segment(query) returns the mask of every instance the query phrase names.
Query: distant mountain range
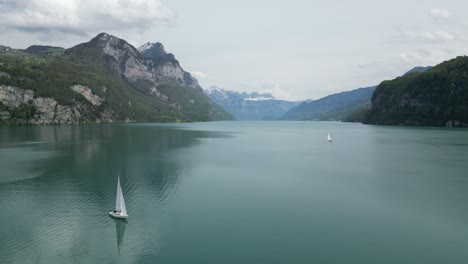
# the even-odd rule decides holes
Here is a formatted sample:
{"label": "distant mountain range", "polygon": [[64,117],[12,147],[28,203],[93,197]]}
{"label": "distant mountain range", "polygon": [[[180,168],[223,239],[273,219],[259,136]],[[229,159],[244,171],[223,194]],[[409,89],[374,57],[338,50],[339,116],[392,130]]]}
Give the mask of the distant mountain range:
{"label": "distant mountain range", "polygon": [[135,121],[144,122],[153,122],[204,121],[233,119],[233,116],[211,101],[203,92],[196,79],[183,69],[173,54],[167,53],[161,43],[148,43],[137,49],[124,40],[102,32],[91,40],[68,49],[57,47],[34,45],[24,50],[0,46],[0,124],[78,124],[83,123]]}
{"label": "distant mountain range", "polygon": [[[281,119],[286,120],[309,120],[332,121],[361,121],[362,117],[363,111],[370,109],[372,96],[377,86],[372,86],[370,87],[360,88],[353,90],[334,94],[315,100],[302,102],[302,103],[286,112]],[[415,67],[403,75],[410,74],[416,72],[424,72],[432,67]]]}
{"label": "distant mountain range", "polygon": [[355,108],[370,105],[370,100],[376,86],[361,88],[349,91],[333,94],[313,101],[305,102],[291,109],[283,115],[282,119],[287,120],[343,120],[349,112]]}
{"label": "distant mountain range", "polygon": [[238,120],[275,120],[281,117],[286,111],[299,104],[299,102],[294,102],[275,99],[270,93],[256,93],[258,92],[248,93],[244,92],[240,93],[239,92],[226,90],[214,86],[204,91],[207,96],[216,103],[221,106]]}
{"label": "distant mountain range", "polygon": [[372,106],[365,117],[364,122],[371,124],[396,125],[450,126],[459,126],[468,127],[468,57],[461,56],[454,59],[444,62],[429,69],[423,72],[413,72],[389,81],[383,81],[376,89],[372,97]]}

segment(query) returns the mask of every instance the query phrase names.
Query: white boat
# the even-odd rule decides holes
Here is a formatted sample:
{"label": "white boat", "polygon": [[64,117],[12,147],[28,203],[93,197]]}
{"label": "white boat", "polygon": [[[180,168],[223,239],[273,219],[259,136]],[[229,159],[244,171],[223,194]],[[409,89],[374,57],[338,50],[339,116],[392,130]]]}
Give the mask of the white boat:
{"label": "white boat", "polygon": [[332,139],[331,134],[329,131],[328,134],[327,140],[330,142],[332,142]]}
{"label": "white boat", "polygon": [[123,195],[122,190],[120,184],[120,179],[118,176],[117,190],[116,201],[115,210],[109,212],[109,215],[116,218],[123,218],[123,219],[128,217],[125,204]]}

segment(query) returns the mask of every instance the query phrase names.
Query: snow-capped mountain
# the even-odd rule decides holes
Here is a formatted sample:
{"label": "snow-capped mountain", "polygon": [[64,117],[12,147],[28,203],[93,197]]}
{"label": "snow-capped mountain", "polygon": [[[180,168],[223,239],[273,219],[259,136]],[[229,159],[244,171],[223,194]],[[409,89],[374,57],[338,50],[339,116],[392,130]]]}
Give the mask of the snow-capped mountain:
{"label": "snow-capped mountain", "polygon": [[206,90],[205,89],[205,94],[216,103],[235,116],[239,120],[271,120],[279,118],[287,111],[301,102],[293,102],[275,99],[271,94],[254,92],[250,93],[225,90],[218,87],[213,86]]}
{"label": "snow-capped mountain", "polygon": [[162,43],[158,42],[154,43],[148,42],[137,48],[138,52],[144,56],[145,58],[154,59],[161,59],[170,61],[172,60],[176,61],[174,55],[171,53],[167,53]]}

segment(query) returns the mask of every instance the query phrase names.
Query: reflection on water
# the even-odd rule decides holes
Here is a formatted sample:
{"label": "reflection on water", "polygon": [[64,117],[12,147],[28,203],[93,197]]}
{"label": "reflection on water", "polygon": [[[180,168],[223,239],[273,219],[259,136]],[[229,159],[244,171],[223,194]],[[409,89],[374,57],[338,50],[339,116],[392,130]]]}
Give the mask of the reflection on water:
{"label": "reflection on water", "polygon": [[2,168],[0,176],[0,183],[4,182],[8,182],[28,179],[40,176],[43,172],[41,168],[37,166],[38,162],[43,161],[46,159],[51,158],[55,153],[50,151],[46,151],[40,150],[27,146],[22,147],[0,148],[0,168]]}
{"label": "reflection on water", "polygon": [[112,218],[112,219],[115,223],[116,230],[117,242],[118,253],[120,256],[120,250],[125,233],[125,229],[128,222],[126,219],[118,219]]}
{"label": "reflection on water", "polygon": [[[158,248],[159,234],[156,221],[160,204],[176,190],[179,183],[180,170],[185,166],[172,156],[179,150],[197,143],[200,138],[209,137],[216,133],[174,129],[170,126],[156,125],[123,124],[119,125],[24,127],[0,127],[0,210],[2,214],[0,221],[0,253],[2,263],[69,263],[77,260],[81,263],[95,263],[115,259],[120,254],[122,258],[132,262],[138,252]],[[113,207],[115,196],[115,177],[121,175],[122,186],[130,215],[140,221],[134,221],[130,227],[132,233],[127,239],[132,243],[123,243],[127,222],[109,219],[107,212]],[[117,236],[117,248],[115,248],[115,235],[115,231]]]}

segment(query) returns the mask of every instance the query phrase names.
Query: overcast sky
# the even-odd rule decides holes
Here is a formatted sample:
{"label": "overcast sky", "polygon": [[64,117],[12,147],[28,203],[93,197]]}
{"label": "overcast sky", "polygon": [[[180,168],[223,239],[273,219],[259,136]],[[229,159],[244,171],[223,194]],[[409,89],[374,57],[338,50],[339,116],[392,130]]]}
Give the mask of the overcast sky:
{"label": "overcast sky", "polygon": [[405,0],[381,1],[319,1],[305,0],[271,1],[240,0],[234,1],[206,0],[177,0],[165,1],[153,0],[0,0],[0,44],[18,48],[25,48],[33,44],[62,46],[67,48],[90,39],[100,32],[106,32],[125,39],[137,47],[146,42],[162,42],[168,52],[174,53],[184,69],[191,72],[205,89],[213,85],[226,89],[241,91],[269,91],[278,98],[296,100],[309,98],[316,99],[333,93],[377,84],[382,80],[394,78],[415,66],[433,65],[457,56],[468,54],[468,1],[453,0],[437,1],[409,1]]}

